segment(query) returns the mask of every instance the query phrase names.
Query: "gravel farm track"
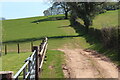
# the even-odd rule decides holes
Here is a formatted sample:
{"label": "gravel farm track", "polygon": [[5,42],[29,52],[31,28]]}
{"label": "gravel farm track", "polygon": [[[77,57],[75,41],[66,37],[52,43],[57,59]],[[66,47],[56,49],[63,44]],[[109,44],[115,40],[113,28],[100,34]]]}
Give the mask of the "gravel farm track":
{"label": "gravel farm track", "polygon": [[65,53],[65,61],[66,61],[64,65],[61,67],[63,67],[63,71],[66,78],[118,78],[118,70],[115,64],[110,61],[110,59],[109,59],[104,56],[103,55],[91,50],[87,50],[79,49],[80,48],[76,49],[71,49],[66,46],[63,47],[65,48],[56,49]]}

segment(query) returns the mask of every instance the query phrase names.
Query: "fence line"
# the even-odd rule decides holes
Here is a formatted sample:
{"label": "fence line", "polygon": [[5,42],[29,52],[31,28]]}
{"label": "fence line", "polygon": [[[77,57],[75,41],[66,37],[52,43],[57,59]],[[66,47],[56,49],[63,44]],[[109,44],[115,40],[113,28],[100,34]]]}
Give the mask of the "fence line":
{"label": "fence line", "polygon": [[[39,47],[37,46],[33,46],[33,53],[29,58],[28,57],[26,61],[27,61],[22,67],[15,75],[13,78],[16,80],[20,79],[18,78],[21,72],[23,72],[23,79],[26,80],[26,79],[33,80],[38,80],[40,71],[41,71],[42,66],[44,61],[45,55],[47,48],[47,40],[49,39],[45,38],[42,42]],[[28,70],[26,70],[27,68],[28,66]]]}
{"label": "fence line", "polygon": [[[1,45],[5,48],[2,48],[1,52],[2,50],[2,54],[3,52],[6,56],[8,53],[9,52],[15,52],[19,54],[19,53],[24,52],[25,52],[32,51],[33,44],[33,40],[32,42],[27,43],[24,45],[23,43],[18,43],[14,44],[15,49],[14,50],[12,49],[8,49],[12,46],[8,44],[5,44]],[[29,46],[29,49],[27,48],[27,51],[26,50],[26,49],[22,49],[22,46],[26,46],[26,45]]]}
{"label": "fence line", "polygon": [[33,51],[32,55],[29,56],[25,61],[25,63],[20,69],[12,78],[12,79],[16,80],[20,80],[18,79],[22,80],[20,79],[23,78],[23,80],[38,80],[39,79],[39,75],[41,71],[42,66],[45,58],[45,56],[47,49],[48,41],[47,43],[48,39],[46,38],[45,38],[40,45],[41,46],[33,46],[32,50],[33,48],[32,53]]}
{"label": "fence line", "polygon": [[[47,42],[46,45],[43,45],[44,50],[42,49],[40,53],[40,55],[42,55],[42,58],[40,66],[39,67],[39,71],[42,67],[42,65],[44,61],[46,52],[47,50]],[[42,53],[43,53],[44,54],[42,54]]]}

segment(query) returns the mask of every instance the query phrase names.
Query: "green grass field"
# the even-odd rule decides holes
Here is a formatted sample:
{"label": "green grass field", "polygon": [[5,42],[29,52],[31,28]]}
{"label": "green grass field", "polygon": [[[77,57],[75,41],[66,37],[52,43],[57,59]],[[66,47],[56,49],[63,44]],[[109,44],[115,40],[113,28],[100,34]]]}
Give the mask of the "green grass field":
{"label": "green grass field", "polygon": [[43,20],[50,17],[36,17],[34,18],[19,19],[15,20],[9,20],[3,21],[3,41],[7,41],[18,40],[25,40],[24,42],[27,42],[27,40],[24,39],[28,39],[32,40],[32,38],[40,38],[46,36],[50,37],[59,36],[65,36],[65,32],[60,31],[61,29],[59,27],[63,26],[60,24],[65,22],[64,20],[54,21],[42,21],[38,24],[34,23],[31,22],[39,20]]}
{"label": "green grass field", "polygon": [[[34,41],[34,45],[38,45],[41,41],[40,40],[41,37],[46,37],[44,36],[50,37],[49,39],[49,43],[52,45],[48,47],[50,48],[54,48],[58,46],[65,41],[62,37],[61,39],[60,37],[65,36],[71,36],[76,34],[74,33],[70,34],[65,32],[64,30],[64,26],[68,26],[69,25],[69,21],[68,20],[64,20],[50,21],[42,21],[38,24],[34,23],[31,22],[35,21],[43,19],[41,20],[43,20],[47,18],[50,18],[48,17],[36,17],[34,18],[21,19],[13,20],[9,20],[3,21],[3,42],[5,42],[9,46],[10,44],[10,48],[7,48],[11,50],[12,49],[16,49],[16,43],[21,43],[22,46],[22,44],[27,47],[26,48],[31,49],[29,48],[28,48],[30,44],[31,41]],[[21,47],[22,50],[25,49],[25,47]],[[29,43],[25,45],[24,45],[25,43]],[[57,38],[58,36],[58,40]],[[54,41],[55,40],[57,41]],[[4,47],[3,48],[4,50]]]}
{"label": "green grass field", "polygon": [[5,71],[14,71],[14,74],[21,68],[24,63],[24,62],[26,59],[27,58],[28,58],[31,53],[29,52],[25,53],[19,53],[21,54],[14,53],[10,53],[6,55],[2,56],[2,70]]}
{"label": "green grass field", "polygon": [[[56,49],[61,47],[65,44],[69,44],[70,46],[70,48],[76,48],[76,44],[78,45],[77,47],[85,49],[85,48],[89,48],[97,50],[99,50],[101,46],[100,44],[90,44],[86,39],[86,37],[80,36],[78,38],[78,35],[73,28],[68,25],[70,25],[69,20],[54,20],[54,18],[52,20],[52,17],[58,17],[60,16],[50,16],[48,17],[36,17],[19,19],[7,20],[3,21],[3,54],[2,58],[3,62],[2,66],[2,70],[6,70],[10,71],[13,70],[15,74],[18,70],[23,64],[25,59],[30,55],[31,47],[30,48],[31,41],[35,41],[33,43],[38,46],[41,42],[41,38],[46,36],[49,38],[48,43],[48,59],[44,65],[43,70],[41,77],[44,78],[52,78],[57,77],[55,78],[63,77],[62,69],[61,66],[64,53],[60,52],[52,49]],[[90,27],[92,27],[100,29],[103,27],[118,25],[118,11],[109,11],[109,12],[102,14],[98,15],[93,22],[93,26]],[[8,54],[6,55],[4,55],[4,44],[7,44],[8,48]],[[23,52],[19,54],[15,53],[17,52],[17,48],[16,44],[19,43],[20,43],[20,51]],[[50,66],[54,66],[54,68],[50,70],[49,67]],[[40,21],[39,24],[33,23],[37,21]],[[64,15],[60,15],[61,18]],[[51,74],[56,74],[54,75]]]}
{"label": "green grass field", "polygon": [[61,66],[64,62],[64,53],[63,53],[59,51],[53,50],[49,50],[46,55],[47,57],[47,61],[45,61],[42,69],[43,72],[40,74],[41,78],[63,78],[64,76],[62,70],[62,66]]}
{"label": "green grass field", "polygon": [[101,14],[94,19],[93,22],[93,26],[92,27],[99,29],[100,29],[104,27],[111,27],[119,25],[118,24],[118,10],[114,10],[116,11],[108,11],[107,13]]}

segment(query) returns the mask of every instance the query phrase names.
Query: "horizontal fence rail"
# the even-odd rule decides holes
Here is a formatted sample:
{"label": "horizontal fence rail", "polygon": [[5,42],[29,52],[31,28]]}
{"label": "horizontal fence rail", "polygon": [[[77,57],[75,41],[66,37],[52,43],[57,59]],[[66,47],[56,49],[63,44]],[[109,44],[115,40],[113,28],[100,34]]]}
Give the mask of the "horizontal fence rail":
{"label": "horizontal fence rail", "polygon": [[[13,78],[13,79],[18,80],[18,78],[23,71],[23,79],[26,80],[24,79],[29,79],[30,78],[30,74],[32,70],[31,67],[31,62],[34,63],[35,63],[35,56],[36,50],[34,50],[33,54],[30,56],[32,57],[28,57],[25,62],[25,63],[22,67],[15,75]],[[34,69],[34,68],[33,67],[33,69]],[[28,69],[28,70],[27,71],[27,69]]]}
{"label": "horizontal fence rail", "polygon": [[45,57],[45,56],[47,49],[48,41],[47,43],[48,39],[46,38],[42,40],[42,42],[39,47],[37,46],[33,46],[32,53],[33,51],[32,55],[25,60],[25,63],[21,68],[13,77],[14,80],[19,80],[20,79],[21,80],[21,78],[24,80],[38,80],[40,72],[41,72],[41,70]]}

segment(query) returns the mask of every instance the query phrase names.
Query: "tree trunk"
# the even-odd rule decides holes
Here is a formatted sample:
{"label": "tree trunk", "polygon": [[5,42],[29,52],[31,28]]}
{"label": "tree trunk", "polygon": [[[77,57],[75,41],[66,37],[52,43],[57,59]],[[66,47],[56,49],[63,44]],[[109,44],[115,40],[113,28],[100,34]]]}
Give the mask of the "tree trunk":
{"label": "tree trunk", "polygon": [[68,11],[65,11],[65,18],[63,19],[68,19]]}
{"label": "tree trunk", "polygon": [[90,22],[86,19],[82,21],[84,21],[85,28],[85,32],[88,33],[90,24],[89,25]]}
{"label": "tree trunk", "polygon": [[89,30],[89,26],[88,25],[84,26],[86,27],[86,32],[88,35]]}

